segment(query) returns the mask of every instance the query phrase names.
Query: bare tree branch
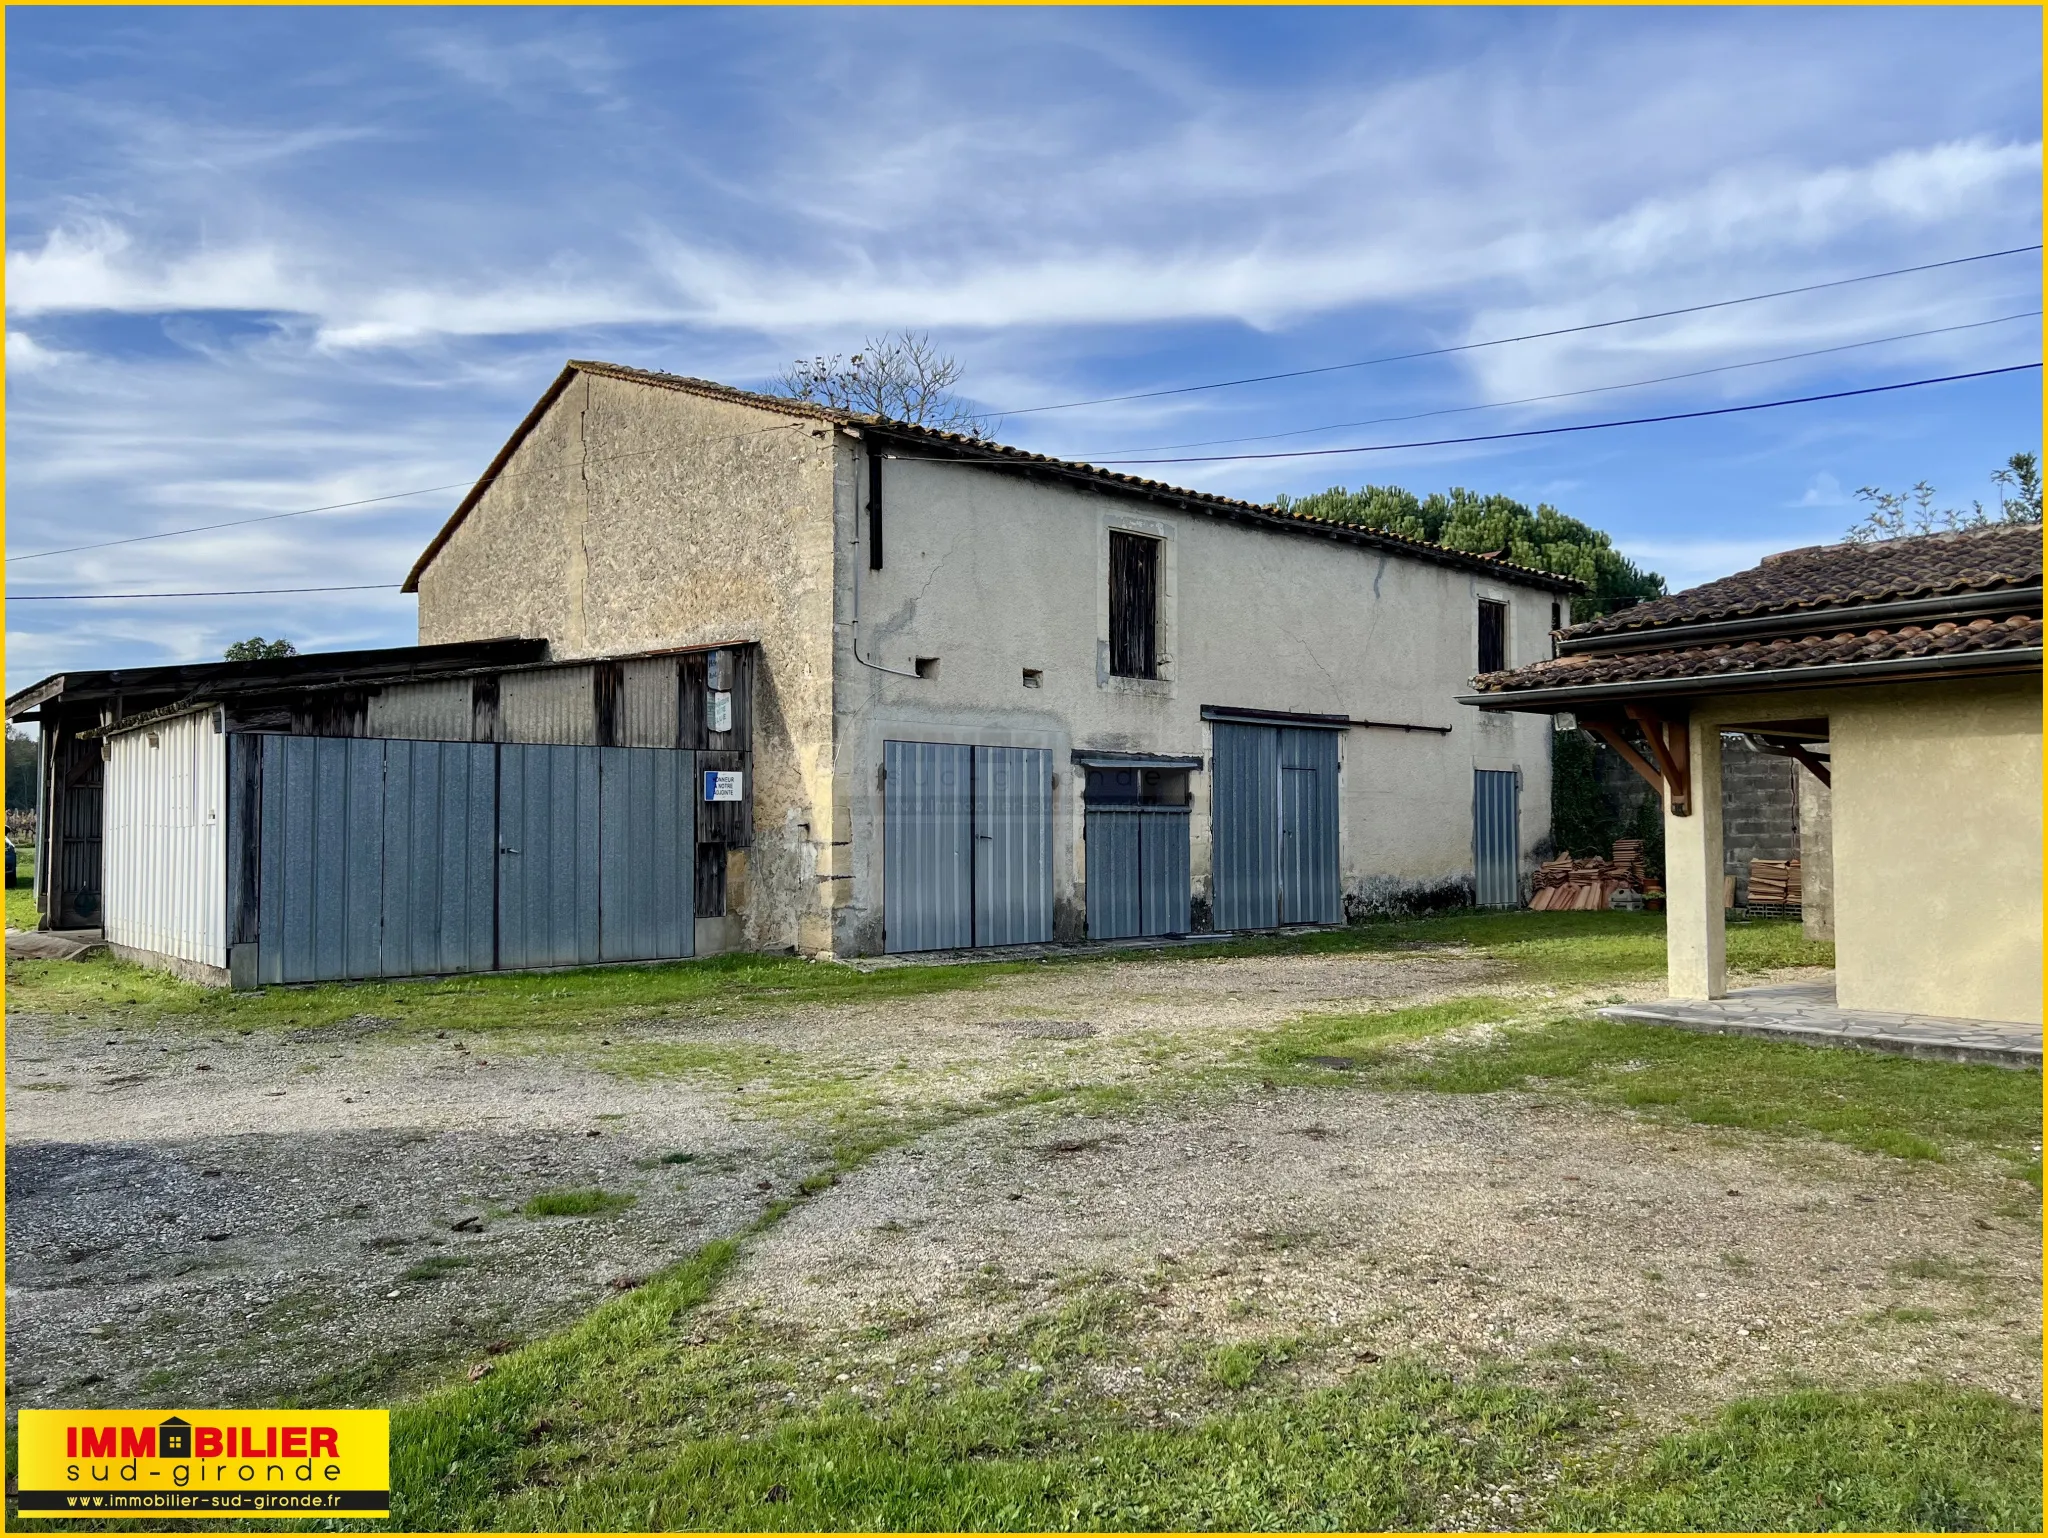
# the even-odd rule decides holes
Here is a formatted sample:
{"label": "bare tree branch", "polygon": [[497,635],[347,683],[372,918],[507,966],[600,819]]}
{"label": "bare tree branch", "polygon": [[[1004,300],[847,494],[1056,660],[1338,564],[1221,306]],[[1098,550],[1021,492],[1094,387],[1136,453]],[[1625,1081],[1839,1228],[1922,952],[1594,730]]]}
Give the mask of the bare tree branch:
{"label": "bare tree branch", "polygon": [[964,372],[957,359],[936,349],[928,334],[903,332],[866,339],[860,352],[796,360],[776,378],[777,392],[792,398],[987,440],[988,425],[953,393]]}

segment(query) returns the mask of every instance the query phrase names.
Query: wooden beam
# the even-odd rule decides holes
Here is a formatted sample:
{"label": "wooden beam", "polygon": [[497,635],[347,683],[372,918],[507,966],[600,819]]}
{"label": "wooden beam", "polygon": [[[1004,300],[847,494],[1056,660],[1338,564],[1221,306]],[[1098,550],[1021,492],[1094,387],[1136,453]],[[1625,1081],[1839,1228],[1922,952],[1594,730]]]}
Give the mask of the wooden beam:
{"label": "wooden beam", "polygon": [[1580,717],[1581,726],[1598,736],[1619,754],[1630,767],[1662,798],[1665,792],[1665,782],[1659,771],[1643,758],[1626,739],[1616,725],[1606,721]]}
{"label": "wooden beam", "polygon": [[1689,776],[1689,747],[1685,722],[1669,722],[1644,706],[1627,705],[1626,712],[1639,726],[1664,778],[1668,808],[1672,816],[1690,815]]}
{"label": "wooden beam", "polygon": [[1788,742],[1774,745],[1768,750],[1794,759],[1805,767],[1824,785],[1831,787],[1831,775],[1829,762],[1812,753],[1805,745],[1794,742]]}

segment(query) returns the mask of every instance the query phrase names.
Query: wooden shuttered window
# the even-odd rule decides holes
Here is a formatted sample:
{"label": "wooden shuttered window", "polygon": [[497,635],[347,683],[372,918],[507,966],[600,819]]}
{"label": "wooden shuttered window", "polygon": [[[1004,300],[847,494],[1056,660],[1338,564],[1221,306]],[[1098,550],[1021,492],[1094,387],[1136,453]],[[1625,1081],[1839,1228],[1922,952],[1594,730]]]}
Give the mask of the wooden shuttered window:
{"label": "wooden shuttered window", "polygon": [[1159,540],[1121,531],[1110,531],[1110,672],[1117,676],[1150,679],[1157,677],[1157,631],[1159,580]]}
{"label": "wooden shuttered window", "polygon": [[1481,599],[1478,605],[1478,648],[1477,671],[1482,674],[1503,671],[1506,667],[1506,637],[1507,603]]}

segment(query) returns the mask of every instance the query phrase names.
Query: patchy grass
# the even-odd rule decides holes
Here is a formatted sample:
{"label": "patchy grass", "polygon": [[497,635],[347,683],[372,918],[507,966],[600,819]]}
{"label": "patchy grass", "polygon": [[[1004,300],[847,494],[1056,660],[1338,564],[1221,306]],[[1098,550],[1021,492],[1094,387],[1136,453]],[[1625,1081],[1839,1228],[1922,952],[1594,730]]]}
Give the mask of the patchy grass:
{"label": "patchy grass", "polygon": [[880,1361],[735,1318],[707,1321],[697,1313],[738,1253],[724,1240],[555,1338],[501,1359],[496,1374],[401,1407],[394,1415],[394,1525],[414,1530],[719,1530],[1406,1529],[1502,1525],[1667,1529],[2039,1529],[2039,1419],[2028,1409],[1987,1395],[1914,1385],[1843,1394],[1805,1391],[1745,1402],[1638,1451],[1616,1442],[1595,1369],[1522,1379],[1498,1368],[1458,1376],[1409,1360],[1364,1367],[1330,1387],[1306,1389],[1283,1373],[1295,1343],[1251,1340],[1200,1354],[1170,1417],[1091,1386],[1102,1363],[1130,1361],[1119,1298],[1103,1290],[932,1361]]}
{"label": "patchy grass", "polygon": [[1529,1476],[1551,1461],[1584,1410],[1579,1398],[1484,1375],[1464,1380],[1411,1363],[1389,1364],[1329,1390],[1266,1392],[1249,1387],[1260,1361],[1226,1368],[1208,1411],[1184,1426],[1147,1426],[1086,1387],[1086,1368],[1119,1318],[1113,1301],[1093,1295],[936,1371],[838,1373],[801,1355],[801,1345],[740,1324],[709,1335],[691,1317],[737,1253],[723,1241],[550,1341],[506,1357],[491,1377],[443,1391],[394,1414],[394,1526],[410,1529],[833,1529],[1415,1527],[1445,1513],[1476,1485]]}
{"label": "patchy grass", "polygon": [[24,860],[19,878],[21,885],[5,890],[6,927],[10,929],[34,930],[39,922],[32,886],[32,867]]}
{"label": "patchy grass", "polygon": [[1648,1531],[2040,1531],[2042,1526],[2042,1428],[2039,1414],[1992,1395],[1929,1383],[1847,1393],[1810,1390],[1730,1405],[1703,1427],[1665,1438],[1649,1454],[1622,1469],[1574,1488],[1569,1483],[1548,1503],[1548,1524],[1564,1528]]}
{"label": "patchy grass", "polygon": [[[1212,958],[1239,955],[1340,954],[1456,946],[1508,964],[1524,980],[1580,985],[1658,975],[1666,968],[1664,914],[1613,912],[1531,912],[1524,910],[1465,910],[1421,919],[1373,920],[1345,927],[1290,935],[1256,936],[1171,951],[1122,953],[1115,959]],[[1733,972],[1757,972],[1797,966],[1833,966],[1834,951],[1831,943],[1807,940],[1796,920],[1733,921],[1727,925],[1727,964]]]}
{"label": "patchy grass", "polygon": [[582,1188],[557,1190],[539,1193],[529,1199],[519,1210],[528,1218],[590,1216],[619,1211],[634,1205],[638,1199],[635,1194],[608,1192],[600,1188]]}
{"label": "patchy grass", "polygon": [[465,1257],[435,1254],[427,1256],[410,1266],[401,1275],[400,1280],[404,1282],[424,1282],[435,1281],[472,1264],[471,1260]]}
{"label": "patchy grass", "polygon": [[[1700,1124],[1791,1136],[1811,1136],[1901,1158],[1939,1160],[1970,1152],[2002,1158],[2016,1178],[2037,1180],[2042,1105],[2040,1073],[1681,1031],[1649,1024],[1592,1018],[1516,1019],[1517,1001],[1480,997],[1372,1014],[1311,1017],[1273,1032],[1252,1054],[1250,1070],[1270,1080],[1465,1093],[1542,1088],[1571,1092],[1599,1103]],[[1435,1040],[1492,1021],[1500,1029]]]}
{"label": "patchy grass", "polygon": [[[981,988],[1000,977],[1050,965],[1093,965],[1238,956],[1396,951],[1425,946],[1459,946],[1505,963],[1523,979],[1577,984],[1653,975],[1663,969],[1663,916],[1649,914],[1466,912],[1437,918],[1369,923],[1296,935],[1255,936],[1207,945],[1038,960],[858,968],[792,957],[738,954],[682,962],[537,973],[485,974],[408,982],[311,985],[233,993],[199,986],[102,955],[80,962],[17,962],[6,969],[11,1008],[55,1016],[123,1016],[138,1021],[188,1024],[203,1030],[310,1030],[367,1016],[391,1022],[390,1031],[549,1031],[649,1016],[715,1016],[810,1004],[861,1003]],[[1795,922],[1757,922],[1728,928],[1728,965],[1739,972],[1832,963],[1832,946],[1806,941]],[[672,1064],[621,1059],[614,1066],[621,1073],[666,1071]]]}
{"label": "patchy grass", "polygon": [[10,1009],[54,1015],[123,1016],[137,1021],[191,1024],[208,1031],[314,1029],[368,1016],[389,1022],[392,1032],[458,1031],[473,1036],[508,1029],[535,1031],[569,1028],[639,1016],[712,1015],[832,1002],[869,1002],[982,987],[995,976],[1027,964],[904,966],[869,971],[790,957],[738,954],[665,964],[578,969],[558,972],[487,974],[408,982],[311,985],[236,993],[198,986],[103,955],[80,962],[16,962],[7,967]]}

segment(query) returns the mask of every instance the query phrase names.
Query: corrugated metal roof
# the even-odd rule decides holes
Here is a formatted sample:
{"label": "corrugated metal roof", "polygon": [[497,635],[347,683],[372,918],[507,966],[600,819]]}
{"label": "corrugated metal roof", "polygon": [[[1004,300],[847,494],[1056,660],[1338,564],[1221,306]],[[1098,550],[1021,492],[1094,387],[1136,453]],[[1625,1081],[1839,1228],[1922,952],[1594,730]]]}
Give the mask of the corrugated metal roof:
{"label": "corrugated metal roof", "polygon": [[712,381],[591,360],[571,360],[515,431],[415,563],[401,590],[414,593],[422,574],[503,469],[513,453],[578,373],[672,390],[789,416],[869,432],[932,450],[934,457],[1001,468],[1030,470],[1272,528],[1362,544],[1437,564],[1499,575],[1511,581],[1567,592],[1584,591],[1584,584],[1575,579],[1383,531],[1163,483],[1082,462],[1064,460],[963,435],[803,401],[742,390]]}

